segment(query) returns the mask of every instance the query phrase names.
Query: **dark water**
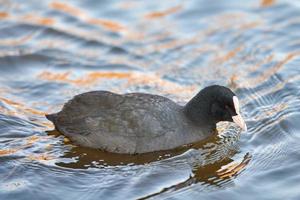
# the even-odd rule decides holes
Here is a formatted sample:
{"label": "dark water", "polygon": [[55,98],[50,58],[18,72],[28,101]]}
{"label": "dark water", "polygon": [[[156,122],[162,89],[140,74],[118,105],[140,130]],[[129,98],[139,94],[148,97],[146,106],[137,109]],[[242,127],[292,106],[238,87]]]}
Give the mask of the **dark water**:
{"label": "dark water", "polygon": [[[76,1],[0,0],[0,195],[0,199],[134,199],[142,198],[168,199],[300,199],[300,68],[300,2],[295,0],[285,1],[216,1]],[[230,87],[238,94],[249,130],[241,134],[232,125],[224,124],[219,126],[220,135],[215,135],[203,142],[171,151],[135,156],[118,155],[74,146],[53,130],[53,126],[45,119],[44,114],[58,111],[66,100],[79,93],[91,90],[109,90],[121,93],[136,91],[163,95],[183,104],[203,87],[211,84],[221,84]]]}

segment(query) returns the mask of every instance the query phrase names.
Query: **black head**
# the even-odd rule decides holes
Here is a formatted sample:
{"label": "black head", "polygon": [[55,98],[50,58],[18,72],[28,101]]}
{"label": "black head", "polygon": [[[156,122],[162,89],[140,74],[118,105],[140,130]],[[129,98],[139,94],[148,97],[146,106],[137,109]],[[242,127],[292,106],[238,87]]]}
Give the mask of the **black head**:
{"label": "black head", "polygon": [[217,123],[221,121],[225,121],[234,122],[238,124],[242,129],[246,129],[246,126],[244,122],[239,113],[239,104],[238,100],[236,96],[230,89],[223,86],[215,85],[204,88],[194,98],[189,101],[185,107],[185,112],[187,117],[196,124],[200,126],[207,126],[215,129]]}

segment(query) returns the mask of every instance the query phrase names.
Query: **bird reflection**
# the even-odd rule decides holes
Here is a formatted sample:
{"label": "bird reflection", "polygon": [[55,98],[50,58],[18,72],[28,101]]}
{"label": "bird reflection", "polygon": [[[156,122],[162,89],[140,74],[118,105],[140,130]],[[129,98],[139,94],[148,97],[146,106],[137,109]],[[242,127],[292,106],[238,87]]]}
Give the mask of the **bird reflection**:
{"label": "bird reflection", "polygon": [[184,181],[171,186],[160,191],[141,198],[138,200],[147,199],[156,196],[164,194],[170,192],[179,190],[193,185],[198,183],[202,185],[206,190],[209,190],[205,186],[211,186],[215,187],[220,188],[226,187],[229,183],[233,184],[233,180],[244,170],[250,161],[252,157],[249,153],[246,153],[241,161],[235,161],[229,158],[224,159],[224,160],[203,166],[199,166],[194,168],[191,175],[188,179]]}
{"label": "bird reflection", "polygon": [[[204,186],[211,186],[219,188],[229,184],[246,168],[251,159],[251,155],[248,153],[245,154],[242,160],[234,160],[232,157],[238,153],[238,149],[237,142],[239,138],[239,134],[236,134],[235,130],[227,127],[223,127],[223,131],[226,130],[226,134],[219,134],[217,130],[212,136],[202,141],[196,143],[190,144],[171,150],[132,155],[124,154],[119,154],[107,152],[101,150],[71,145],[71,149],[67,150],[56,165],[67,168],[77,169],[98,168],[102,168],[116,166],[144,165],[153,162],[172,162],[172,160],[167,160],[179,156],[177,158],[185,160],[184,154],[189,150],[193,149],[196,154],[191,155],[192,159],[189,165],[192,165],[191,176],[184,181],[171,186],[162,190],[157,193],[152,194],[143,198],[147,198],[158,195],[163,193],[181,189],[192,185],[198,183]],[[59,132],[54,130],[48,132],[48,135],[61,136]],[[64,140],[67,145],[71,141]]]}

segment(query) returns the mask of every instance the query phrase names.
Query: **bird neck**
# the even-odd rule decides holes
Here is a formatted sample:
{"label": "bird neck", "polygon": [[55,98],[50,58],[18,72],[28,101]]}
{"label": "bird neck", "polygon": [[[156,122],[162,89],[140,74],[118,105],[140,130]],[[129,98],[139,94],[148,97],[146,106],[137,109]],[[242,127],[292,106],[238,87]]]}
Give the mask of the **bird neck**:
{"label": "bird neck", "polygon": [[185,116],[197,126],[199,126],[212,130],[216,129],[216,123],[215,121],[210,114],[211,113],[210,109],[210,105],[211,103],[208,97],[207,99],[204,94],[200,91],[197,95],[190,100],[184,107],[184,112]]}

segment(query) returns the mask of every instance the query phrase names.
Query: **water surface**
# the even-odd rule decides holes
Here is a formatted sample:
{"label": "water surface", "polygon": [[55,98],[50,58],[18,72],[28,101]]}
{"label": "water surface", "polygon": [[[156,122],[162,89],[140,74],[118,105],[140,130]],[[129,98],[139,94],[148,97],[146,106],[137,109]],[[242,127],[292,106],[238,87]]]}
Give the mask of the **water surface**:
{"label": "water surface", "polygon": [[[200,199],[300,199],[300,127],[299,123],[300,117],[300,4],[294,0],[207,1],[74,1],[0,0],[0,181],[0,199]],[[202,88],[211,84],[221,84],[229,87],[237,93],[241,101],[243,114],[249,129],[245,134],[229,124],[222,124],[218,126],[219,133],[201,142],[169,151],[134,156],[113,154],[75,146],[53,129],[53,125],[45,119],[44,114],[59,111],[64,103],[74,95],[91,90],[108,90],[119,93],[134,92],[144,92],[166,96],[181,104],[185,103]]]}

